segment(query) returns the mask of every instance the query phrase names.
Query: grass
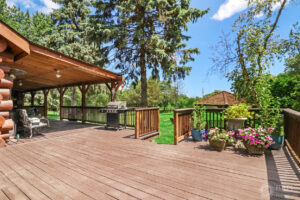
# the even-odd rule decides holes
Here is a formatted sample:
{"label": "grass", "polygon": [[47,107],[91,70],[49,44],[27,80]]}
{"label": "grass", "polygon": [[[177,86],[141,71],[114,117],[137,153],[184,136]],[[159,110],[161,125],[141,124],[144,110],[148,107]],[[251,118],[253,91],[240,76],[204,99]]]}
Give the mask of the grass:
{"label": "grass", "polygon": [[58,120],[60,119],[59,115],[59,111],[48,111],[48,115],[47,115],[49,119],[53,119]]}
{"label": "grass", "polygon": [[173,144],[174,144],[174,127],[170,119],[171,118],[173,118],[173,112],[168,112],[170,113],[160,113],[160,137],[154,140],[156,143]]}

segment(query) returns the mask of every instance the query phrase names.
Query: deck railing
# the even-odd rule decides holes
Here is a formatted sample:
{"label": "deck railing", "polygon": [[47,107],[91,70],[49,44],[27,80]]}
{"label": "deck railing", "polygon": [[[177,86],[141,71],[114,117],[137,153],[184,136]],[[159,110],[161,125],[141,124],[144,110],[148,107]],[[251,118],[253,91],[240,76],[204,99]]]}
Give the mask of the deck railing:
{"label": "deck railing", "polygon": [[174,112],[173,125],[174,123],[174,143],[175,145],[179,143],[178,142],[187,137],[190,135],[191,135],[191,123],[193,108],[188,108],[190,109],[175,109]]}
{"label": "deck railing", "polygon": [[285,141],[292,155],[299,166],[300,166],[300,112],[295,111],[290,109],[285,109],[283,110],[284,116],[284,123],[285,135],[286,139]]}
{"label": "deck railing", "polygon": [[160,127],[159,118],[159,108],[137,108],[135,109],[136,113],[136,119],[135,134],[135,138],[137,139],[142,136],[147,134],[154,134],[159,133],[159,125]]}
{"label": "deck railing", "polygon": [[[186,109],[175,109],[174,112],[173,125],[174,123],[174,144],[178,144],[178,142],[189,136],[190,136],[191,132],[192,116],[193,108],[188,108]],[[217,127],[221,129],[227,129],[227,121],[224,117],[224,112],[225,108],[207,108],[203,116],[206,122],[206,130],[209,130],[211,128]],[[252,108],[254,109],[249,109],[249,110],[252,115],[252,119],[248,119],[245,124],[247,126],[255,127],[257,124],[257,120],[256,116],[259,111],[259,109]]]}
{"label": "deck railing", "polygon": [[[107,120],[106,118],[106,114],[100,112],[100,108],[101,109],[105,107],[93,107],[89,106],[91,107],[84,107],[86,116],[85,117],[85,122],[98,123],[102,124],[106,124]],[[82,121],[82,111],[83,110],[81,106],[61,106],[61,119],[74,120]],[[119,124],[123,126],[130,127],[135,127],[135,112],[134,108],[131,108],[126,111],[125,112],[120,114]]]}
{"label": "deck railing", "polygon": [[29,113],[29,110],[34,108],[37,109],[38,114],[42,116],[44,115],[44,106],[23,106],[22,109],[24,109],[28,112],[26,113]]}

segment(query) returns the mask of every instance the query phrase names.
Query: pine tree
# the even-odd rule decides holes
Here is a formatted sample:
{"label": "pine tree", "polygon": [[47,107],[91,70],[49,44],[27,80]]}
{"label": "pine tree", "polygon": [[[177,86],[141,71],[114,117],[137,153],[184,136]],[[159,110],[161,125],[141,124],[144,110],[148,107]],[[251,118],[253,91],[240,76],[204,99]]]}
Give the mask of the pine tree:
{"label": "pine tree", "polygon": [[52,16],[54,22],[56,26],[52,30],[48,37],[46,38],[45,43],[46,46],[56,50],[77,59],[93,64],[103,67],[102,59],[100,50],[96,43],[88,39],[88,32],[92,30],[90,30],[90,26],[89,17],[91,13],[90,7],[91,5],[89,0],[73,1],[75,0],[54,0],[52,1],[60,5],[60,8],[53,11]]}
{"label": "pine tree", "polygon": [[184,42],[191,38],[183,34],[188,30],[187,22],[191,22],[195,23],[201,17],[209,11],[207,10],[203,11],[190,7],[190,0],[129,0],[125,1],[121,0],[95,0],[94,6],[96,9],[93,22],[95,26],[99,28],[97,34],[92,38],[97,40],[110,39],[110,42],[107,44],[114,54],[112,56],[117,63],[116,67],[121,70],[123,74],[127,74],[129,79],[133,79],[136,83],[140,77],[141,83],[141,96],[142,106],[147,106],[147,69],[151,70],[151,76],[158,79],[161,73],[164,79],[172,79],[183,78],[188,75],[191,69],[187,64],[189,61],[193,61],[193,55],[199,53],[198,48],[187,48]]}

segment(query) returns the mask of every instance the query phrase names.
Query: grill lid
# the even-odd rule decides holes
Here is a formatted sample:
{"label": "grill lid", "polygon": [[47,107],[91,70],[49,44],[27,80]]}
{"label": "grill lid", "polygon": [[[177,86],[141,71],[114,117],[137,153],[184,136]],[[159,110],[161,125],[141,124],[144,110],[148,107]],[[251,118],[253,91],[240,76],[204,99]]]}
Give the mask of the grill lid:
{"label": "grill lid", "polygon": [[107,109],[126,109],[126,101],[118,101],[114,102],[109,102],[107,105]]}

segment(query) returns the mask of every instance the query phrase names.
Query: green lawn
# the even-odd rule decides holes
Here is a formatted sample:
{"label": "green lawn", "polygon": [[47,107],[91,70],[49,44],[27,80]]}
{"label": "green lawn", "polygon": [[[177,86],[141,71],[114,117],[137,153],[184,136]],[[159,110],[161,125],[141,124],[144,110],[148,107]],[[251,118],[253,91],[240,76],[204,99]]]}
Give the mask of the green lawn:
{"label": "green lawn", "polygon": [[169,112],[171,113],[160,113],[160,137],[154,140],[156,143],[173,144],[174,142],[174,136],[173,138],[174,132],[174,127],[170,119],[171,118],[173,118],[173,112]]}
{"label": "green lawn", "polygon": [[48,118],[51,119],[59,120],[60,119],[59,115],[59,111],[48,111]]}

